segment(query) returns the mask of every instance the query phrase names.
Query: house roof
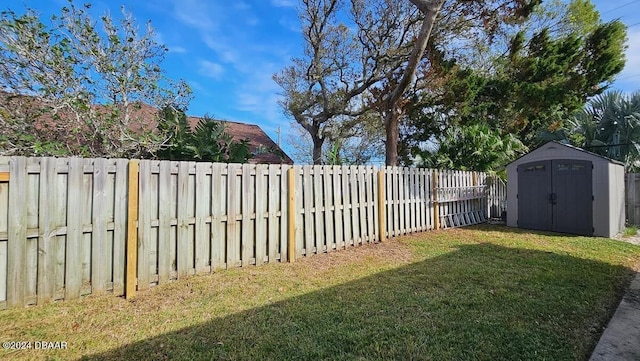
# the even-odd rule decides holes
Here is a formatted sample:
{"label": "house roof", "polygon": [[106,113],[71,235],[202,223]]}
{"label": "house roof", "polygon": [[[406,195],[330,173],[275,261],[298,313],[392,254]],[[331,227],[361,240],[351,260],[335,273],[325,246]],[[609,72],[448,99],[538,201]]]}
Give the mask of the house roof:
{"label": "house roof", "polygon": [[[214,119],[215,121],[222,122],[225,127],[225,131],[231,136],[234,141],[240,141],[249,138],[249,148],[254,156],[249,161],[250,163],[267,164],[293,164],[293,161],[258,125],[238,122]],[[192,130],[202,118],[190,116],[187,119]]]}
{"label": "house roof", "polygon": [[[224,123],[226,132],[236,141],[240,141],[245,139],[249,139],[249,149],[253,156],[249,161],[251,163],[274,164],[293,164],[293,160],[257,125],[216,119],[216,121]],[[147,104],[137,104],[140,106],[132,112],[132,119],[129,127],[134,131],[145,129],[153,129],[157,126],[158,118],[158,112],[156,108]],[[4,100],[0,106],[20,106],[24,108],[26,104],[18,105],[22,102],[27,101],[26,108],[28,108],[23,110],[32,111],[46,107],[46,103],[39,98],[35,97],[19,95],[11,95],[0,90],[0,100]],[[48,113],[40,114],[36,111],[33,115],[41,122],[47,123],[53,122],[52,118]],[[187,119],[192,130],[201,118],[199,117],[188,116]],[[108,111],[100,105],[95,105],[95,110],[99,113]]]}

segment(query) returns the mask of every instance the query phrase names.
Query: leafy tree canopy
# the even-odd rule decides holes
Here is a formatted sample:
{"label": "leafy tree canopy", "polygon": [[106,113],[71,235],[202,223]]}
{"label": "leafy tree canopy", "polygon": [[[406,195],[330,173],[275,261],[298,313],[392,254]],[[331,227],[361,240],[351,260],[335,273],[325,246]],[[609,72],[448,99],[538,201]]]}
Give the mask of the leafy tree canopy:
{"label": "leafy tree canopy", "polygon": [[[430,67],[424,71],[424,76],[431,84],[430,89],[415,93],[411,109],[408,114],[409,121],[403,136],[405,162],[411,162],[410,154],[418,152],[425,142],[436,139],[444,141],[443,132],[450,127],[466,127],[476,124],[485,124],[504,137],[514,134],[526,147],[534,147],[541,141],[535,136],[542,128],[551,131],[561,128],[566,120],[583,107],[587,99],[603,92],[623,67],[626,32],[622,22],[600,23],[598,15],[590,1],[574,0],[564,10],[557,8],[558,2],[551,2],[552,7],[538,9],[533,19],[525,23],[512,35],[502,56],[494,49],[476,49],[476,52],[488,52],[489,63],[469,63],[463,58],[451,58],[448,51],[440,44],[434,41],[430,49]],[[551,22],[545,15],[562,13],[560,18]]]}
{"label": "leafy tree canopy", "polygon": [[0,119],[0,153],[28,155],[69,155],[111,157],[150,157],[167,142],[167,136],[151,129],[158,121],[156,110],[169,106],[182,110],[186,109],[191,96],[190,88],[183,81],[175,82],[165,77],[161,64],[167,48],[158,43],[150,24],[141,32],[131,14],[122,9],[121,17],[115,19],[108,15],[101,16],[97,22],[90,14],[91,4],[77,6],[70,0],[60,13],[51,18],[50,26],[44,24],[35,10],[27,8],[23,15],[8,9],[0,13]]}

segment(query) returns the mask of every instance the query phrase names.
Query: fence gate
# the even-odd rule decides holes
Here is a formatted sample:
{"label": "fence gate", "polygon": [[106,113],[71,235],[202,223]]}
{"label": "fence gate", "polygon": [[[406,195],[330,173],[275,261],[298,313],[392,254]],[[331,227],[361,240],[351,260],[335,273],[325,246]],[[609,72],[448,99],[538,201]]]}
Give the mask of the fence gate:
{"label": "fence gate", "polygon": [[593,222],[592,165],[591,161],[571,160],[545,160],[518,165],[518,226],[525,228],[586,235],[593,235]]}

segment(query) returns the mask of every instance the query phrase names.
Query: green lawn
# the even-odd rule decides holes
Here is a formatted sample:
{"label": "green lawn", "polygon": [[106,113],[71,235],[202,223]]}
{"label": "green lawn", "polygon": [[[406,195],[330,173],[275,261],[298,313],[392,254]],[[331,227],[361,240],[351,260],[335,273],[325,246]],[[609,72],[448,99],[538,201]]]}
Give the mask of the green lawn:
{"label": "green lawn", "polygon": [[497,226],[483,225],[469,228],[429,232],[301,260],[293,264],[285,263],[231,270],[186,279],[139,293],[134,300],[105,296],[0,312],[0,340],[5,341],[66,341],[70,347],[57,351],[27,350],[16,352],[0,350],[0,358],[18,359],[155,360],[193,359],[211,360],[586,360],[640,262],[640,247],[614,240],[528,232]]}

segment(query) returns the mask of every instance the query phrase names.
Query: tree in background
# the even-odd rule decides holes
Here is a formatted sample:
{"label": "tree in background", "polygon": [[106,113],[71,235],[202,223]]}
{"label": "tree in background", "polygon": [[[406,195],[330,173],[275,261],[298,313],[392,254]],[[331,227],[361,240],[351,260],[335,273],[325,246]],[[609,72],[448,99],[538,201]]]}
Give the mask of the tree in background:
{"label": "tree in background", "polygon": [[[540,129],[557,129],[581,107],[588,98],[603,91],[624,65],[625,26],[619,22],[601,23],[597,12],[590,1],[575,0],[561,7],[557,1],[535,9],[533,17],[522,24],[498,33],[495,48],[487,47],[484,41],[465,43],[468,49],[459,53],[455,47],[451,49],[438,37],[442,32],[437,32],[429,49],[430,67],[424,70],[424,78],[429,80],[431,86],[415,94],[408,116],[408,121],[403,138],[404,162],[411,162],[411,154],[417,154],[430,142],[445,141],[444,130],[454,127],[464,128],[478,124],[487,124],[492,133],[498,133],[504,140],[513,134],[530,149],[540,143],[536,136]],[[466,53],[479,54],[470,60]]]}
{"label": "tree in background", "polygon": [[123,9],[121,18],[116,21],[106,14],[96,22],[89,14],[90,4],[78,7],[71,1],[62,9],[60,14],[51,18],[52,27],[45,26],[34,10],[28,8],[23,16],[10,10],[2,11],[0,18],[0,85],[2,92],[0,102],[0,153],[5,154],[38,155],[66,155],[108,157],[150,157],[166,143],[168,135],[152,130],[159,121],[156,110],[171,106],[178,110],[185,110],[190,99],[190,90],[183,80],[176,83],[166,78],[160,65],[167,50],[165,46],[156,43],[153,30],[148,23],[144,32],[140,32],[132,16]]}
{"label": "tree in background", "polygon": [[[362,165],[380,161],[384,159],[384,130],[380,127],[375,127],[375,123],[366,121],[355,125],[349,138],[328,139],[323,143],[321,164],[342,165]],[[313,164],[313,144],[310,135],[304,128],[300,127],[297,123],[293,122],[287,136],[286,141],[291,147],[292,151],[289,153],[294,159],[296,163],[305,164]]]}
{"label": "tree in background", "polygon": [[[352,128],[364,119],[376,119],[378,126],[384,125],[386,162],[391,165],[397,164],[399,130],[409,102],[406,92],[418,84],[415,79],[416,69],[423,66],[426,60],[424,56],[432,28],[445,0],[414,0],[404,1],[382,0],[373,1],[351,0],[348,10],[343,9],[344,2],[336,0],[304,0],[300,15],[305,43],[305,56],[294,60],[294,64],[275,76],[275,80],[284,90],[283,109],[310,134],[313,144],[313,161],[317,164],[321,162],[323,145],[326,140],[346,139],[352,136]],[[451,16],[457,19],[459,23],[472,23],[474,29],[493,33],[500,23],[512,23],[525,17],[539,0],[497,0],[481,1],[449,2],[460,6],[452,6]],[[366,114],[372,110],[379,114],[377,118]],[[456,30],[457,34],[465,35],[462,31]]]}
{"label": "tree in background", "polygon": [[[410,87],[421,89],[419,78],[416,84],[415,75],[420,66],[428,68],[431,64],[427,60],[433,59],[427,51],[432,31],[436,23],[436,19],[442,8],[444,16],[449,18],[443,24],[456,24],[452,27],[442,27],[444,35],[447,31],[460,37],[468,36],[475,38],[481,33],[483,38],[492,39],[494,33],[500,29],[500,24],[516,24],[527,18],[534,7],[539,4],[540,0],[486,1],[471,1],[449,2],[450,7],[445,7],[445,1],[423,0],[410,0],[417,8],[422,15],[421,22],[421,27],[414,41],[411,54],[405,64],[386,79],[386,83],[380,89],[376,97],[378,101],[378,110],[383,114],[386,133],[386,165],[398,165],[399,161],[398,153],[399,145],[401,122],[405,117],[409,108],[408,105],[411,97],[406,94]],[[430,84],[424,84],[428,88]]]}
{"label": "tree in background", "polygon": [[590,101],[587,106],[570,119],[565,126],[552,132],[544,131],[539,134],[539,140],[544,141],[555,140],[571,144],[584,149],[625,163],[626,171],[638,171],[640,167],[640,92],[636,92],[630,95],[625,95],[618,91],[611,91],[597,96]]}
{"label": "tree in background", "polygon": [[[359,136],[358,125],[364,122],[381,123],[381,119],[376,117],[367,104],[366,92],[370,87],[384,79],[387,75],[402,66],[410,54],[412,38],[417,32],[416,24],[418,20],[415,11],[411,12],[411,5],[403,1],[381,0],[373,2],[361,0],[351,0],[349,8],[342,0],[303,0],[299,15],[302,25],[302,32],[305,46],[304,57],[293,59],[293,64],[273,77],[283,90],[282,107],[285,113],[296,121],[311,136],[313,164],[319,164],[324,161],[323,152],[326,148],[325,142],[333,143]],[[344,19],[351,19],[354,23],[345,23]]]}
{"label": "tree in background", "polygon": [[158,151],[157,156],[161,159],[184,161],[200,161],[230,163],[247,163],[252,156],[249,147],[249,139],[244,139],[240,141],[234,141],[226,131],[223,122],[216,121],[207,115],[200,119],[193,130],[189,126],[185,113],[168,107],[163,110],[159,127],[162,133],[170,135],[169,145]]}
{"label": "tree in background", "polygon": [[415,162],[417,166],[425,167],[451,169],[468,170],[489,172],[497,170],[518,156],[525,153],[528,149],[513,134],[504,135],[497,131],[492,129],[489,125],[476,123],[471,125],[447,128],[437,139],[438,148],[419,152]]}

